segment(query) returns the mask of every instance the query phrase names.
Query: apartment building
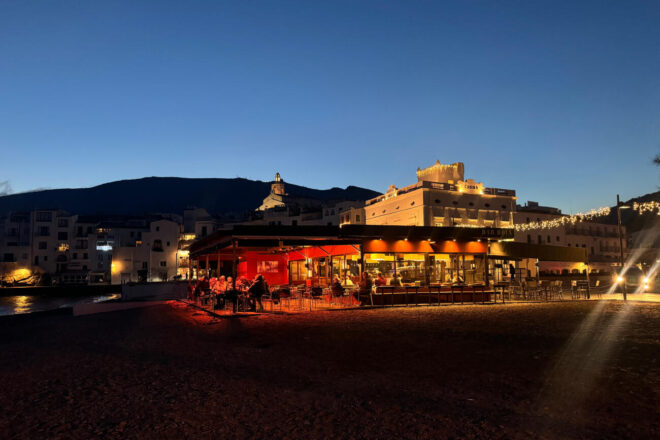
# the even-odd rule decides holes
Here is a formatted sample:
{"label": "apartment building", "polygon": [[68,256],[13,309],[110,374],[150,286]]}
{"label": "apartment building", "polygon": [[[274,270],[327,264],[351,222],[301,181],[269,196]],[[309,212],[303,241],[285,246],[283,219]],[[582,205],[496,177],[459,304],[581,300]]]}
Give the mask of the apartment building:
{"label": "apartment building", "polygon": [[[8,282],[32,282],[39,278],[42,282],[61,284],[94,284],[121,281],[123,263],[113,264],[118,255],[123,260],[129,256],[134,265],[140,265],[134,270],[124,270],[126,280],[131,281],[147,280],[151,281],[171,279],[177,275],[178,259],[177,253],[182,244],[195,238],[194,234],[184,235],[177,216],[148,216],[144,217],[108,216],[78,216],[59,210],[34,210],[36,211],[11,213],[0,220],[0,280]],[[140,277],[137,270],[143,270],[146,262],[147,273]]]}
{"label": "apartment building", "polygon": [[140,232],[140,239],[125,245],[119,245],[114,248],[111,268],[112,276],[112,284],[123,284],[129,282],[148,282],[167,281],[175,279],[178,274],[178,265],[180,248],[179,243],[182,238],[183,229],[181,224],[171,220],[163,220],[151,221],[147,229]]}
{"label": "apartment building", "polygon": [[[620,252],[618,226],[592,221],[561,225],[554,227],[517,231],[513,234],[515,241],[538,244],[574,247],[580,247],[586,249],[589,257],[590,264],[593,270],[606,272],[611,271],[611,268],[619,265]],[[556,207],[540,206],[537,202],[529,201],[523,206],[518,205],[514,217],[514,223],[519,224],[536,224],[548,221],[552,221],[567,216]],[[575,270],[558,263],[543,262],[540,269],[552,272],[560,272],[568,269]],[[622,226],[624,254],[626,253],[625,227]]]}

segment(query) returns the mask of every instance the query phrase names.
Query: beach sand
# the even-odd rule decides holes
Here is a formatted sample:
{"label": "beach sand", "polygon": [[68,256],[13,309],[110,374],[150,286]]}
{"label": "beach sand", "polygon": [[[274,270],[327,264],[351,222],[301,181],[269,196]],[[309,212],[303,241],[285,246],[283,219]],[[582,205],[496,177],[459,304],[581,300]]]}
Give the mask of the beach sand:
{"label": "beach sand", "polygon": [[322,312],[286,316],[267,315],[217,320],[179,302],[164,305],[79,317],[57,314],[0,318],[0,430],[3,438],[287,438],[291,439],[350,438],[659,438],[658,416],[660,384],[660,308],[657,304],[600,302],[491,306],[475,305]]}

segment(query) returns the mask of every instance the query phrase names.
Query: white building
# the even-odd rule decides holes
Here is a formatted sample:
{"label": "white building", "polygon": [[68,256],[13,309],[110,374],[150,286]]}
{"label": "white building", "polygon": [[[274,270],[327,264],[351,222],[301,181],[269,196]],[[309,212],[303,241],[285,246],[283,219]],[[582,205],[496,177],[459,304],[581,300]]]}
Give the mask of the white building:
{"label": "white building", "polygon": [[119,269],[125,266],[122,262],[112,264],[119,254],[121,260],[129,259],[139,266],[125,271],[127,280],[134,281],[141,279],[136,271],[146,269],[143,279],[152,281],[170,279],[177,275],[177,253],[181,243],[194,239],[194,234],[182,235],[180,223],[157,216],[152,219],[117,216],[82,216],[72,215],[60,210],[37,210],[23,213],[12,213],[0,220],[0,279],[9,283],[23,280],[36,281],[37,276],[62,284],[96,284],[122,281]]}
{"label": "white building", "polygon": [[[560,246],[579,247],[586,249],[592,270],[597,271],[609,272],[614,267],[619,265],[620,251],[617,225],[599,223],[590,221],[547,228],[516,231],[514,235],[515,241],[528,243]],[[516,224],[535,224],[567,217],[558,208],[541,206],[535,202],[527,202],[525,206],[518,206],[513,218]],[[540,270],[545,272],[558,273],[565,271],[584,270],[584,268],[564,263],[540,262]],[[624,252],[626,253],[625,227],[622,227]]]}
{"label": "white building", "polygon": [[134,245],[118,246],[113,249],[112,268],[112,284],[121,284],[129,282],[143,282],[166,281],[174,279],[178,275],[179,243],[182,233],[182,228],[179,223],[169,220],[159,220],[150,222],[148,230],[141,233],[141,239],[135,241]]}
{"label": "white building", "polygon": [[340,225],[345,214],[354,209],[362,209],[364,201],[335,201],[323,202],[318,200],[288,195],[286,191],[285,183],[278,172],[271,186],[271,191],[256,210],[254,218],[243,223],[259,225],[290,225],[294,226],[313,225]]}

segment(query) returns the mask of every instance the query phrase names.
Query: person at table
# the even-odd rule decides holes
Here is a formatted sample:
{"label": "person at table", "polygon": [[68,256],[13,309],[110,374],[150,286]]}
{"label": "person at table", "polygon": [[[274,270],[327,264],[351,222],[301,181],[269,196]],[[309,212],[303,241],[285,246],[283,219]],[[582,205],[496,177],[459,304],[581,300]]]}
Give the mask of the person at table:
{"label": "person at table", "polygon": [[216,294],[224,294],[227,288],[225,276],[220,276],[214,284],[212,288],[212,291]]}
{"label": "person at table", "polygon": [[363,272],[361,280],[359,284],[359,289],[357,294],[358,296],[358,301],[360,301],[361,305],[366,303],[366,299],[370,296],[372,290],[373,284],[371,277],[368,272]]}
{"label": "person at table", "polygon": [[401,282],[399,274],[397,273],[398,274],[394,274],[389,283],[390,286],[401,286]]}
{"label": "person at table", "polygon": [[217,280],[212,289],[212,294],[214,294],[216,298],[216,301],[218,308],[224,308],[224,304],[226,299],[226,295],[225,295],[227,287],[225,277],[221,275]]}
{"label": "person at table", "polygon": [[208,280],[206,276],[202,276],[202,277],[198,282],[195,289],[195,297],[197,298],[206,294],[209,289],[209,284]]}
{"label": "person at table", "polygon": [[383,286],[387,285],[387,281],[380,271],[379,271],[375,280],[375,285],[378,286]]}
{"label": "person at table", "polygon": [[226,282],[225,298],[231,302],[232,302],[232,309],[233,313],[237,313],[238,299],[238,293],[235,287],[234,281],[232,277],[227,277]]}
{"label": "person at table", "polygon": [[335,275],[331,287],[332,292],[333,296],[338,297],[344,296],[343,295],[345,290],[341,283],[339,277]]}
{"label": "person at table", "polygon": [[262,302],[262,297],[266,294],[268,289],[267,284],[262,275],[258,274],[252,284],[248,290],[250,297],[254,299],[255,303],[251,307],[253,311],[257,311],[257,303],[259,307],[258,311],[263,312],[264,308]]}

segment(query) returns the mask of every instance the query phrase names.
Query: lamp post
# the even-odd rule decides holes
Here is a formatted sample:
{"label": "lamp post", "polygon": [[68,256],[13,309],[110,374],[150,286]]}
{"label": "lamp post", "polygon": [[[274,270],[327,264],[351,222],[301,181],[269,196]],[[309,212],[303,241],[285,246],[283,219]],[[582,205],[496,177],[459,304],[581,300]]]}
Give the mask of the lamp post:
{"label": "lamp post", "polygon": [[623,271],[624,265],[623,240],[622,228],[621,215],[621,209],[629,208],[629,206],[625,206],[621,205],[620,198],[617,193],[617,210],[618,232],[620,252],[620,265],[621,267],[619,275],[622,279],[623,298],[626,302],[627,298],[626,279]]}

